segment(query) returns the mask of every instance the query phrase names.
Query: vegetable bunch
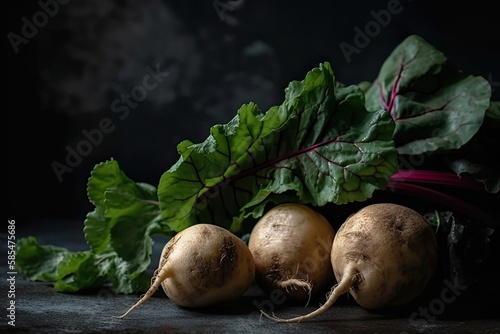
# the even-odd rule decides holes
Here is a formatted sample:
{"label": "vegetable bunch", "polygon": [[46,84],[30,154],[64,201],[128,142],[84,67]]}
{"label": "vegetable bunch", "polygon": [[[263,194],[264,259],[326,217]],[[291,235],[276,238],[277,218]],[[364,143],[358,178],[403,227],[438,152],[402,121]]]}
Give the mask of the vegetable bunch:
{"label": "vegetable bunch", "polygon": [[254,103],[244,104],[228,124],[212,126],[209,137],[203,142],[195,144],[187,140],[178,144],[179,160],[161,176],[158,186],[135,182],[126,176],[114,159],[96,165],[88,181],[87,195],[95,209],[86,216],[83,230],[90,250],[75,253],[60,247],[40,245],[34,237],[22,238],[17,245],[17,269],[29,279],[54,282],[56,291],[75,292],[111,283],[114,292],[127,294],[147,291],[151,279],[145,272],[150,263],[153,246],[152,234],[161,234],[170,237],[192,225],[206,223],[218,225],[240,236],[250,231],[269,205],[293,202],[317,206],[365,201],[385,191],[392,191],[420,197],[461,213],[483,224],[497,227],[498,221],[487,210],[488,206],[455,197],[458,188],[466,193],[480,193],[483,199],[497,199],[500,186],[500,164],[498,152],[500,121],[500,102],[491,101],[491,86],[485,78],[466,74],[451,64],[444,54],[418,36],[409,36],[388,56],[375,80],[354,85],[344,85],[336,80],[331,66],[328,61],[309,71],[303,81],[292,81],[286,89],[283,103],[264,112]]}

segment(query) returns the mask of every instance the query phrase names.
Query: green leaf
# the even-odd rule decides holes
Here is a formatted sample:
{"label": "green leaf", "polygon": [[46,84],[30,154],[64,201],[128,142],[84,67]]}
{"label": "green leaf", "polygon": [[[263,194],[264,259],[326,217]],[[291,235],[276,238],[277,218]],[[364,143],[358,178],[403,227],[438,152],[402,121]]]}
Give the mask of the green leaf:
{"label": "green leaf", "polygon": [[97,209],[87,215],[84,229],[85,237],[93,252],[97,254],[102,253],[110,244],[118,255],[129,261],[136,263],[138,267],[148,267],[153,246],[153,242],[150,236],[152,232],[170,235],[171,229],[161,222],[156,188],[148,184],[142,183],[136,183],[129,179],[120,169],[116,161],[112,160],[97,165],[92,172],[88,184],[88,196],[93,199]]}
{"label": "green leaf", "polygon": [[154,186],[144,183],[137,183],[128,178],[120,169],[116,161],[112,160],[95,166],[88,184],[88,196],[93,199],[97,209],[87,215],[84,231],[86,239],[94,253],[108,258],[99,262],[100,274],[113,282],[113,288],[116,292],[125,293],[135,292],[145,287],[145,270],[150,265],[153,248],[153,241],[151,237],[153,233],[168,236],[173,234],[170,228],[162,221],[158,202],[157,191]]}
{"label": "green leaf", "polygon": [[58,279],[59,275],[57,271],[60,262],[66,257],[69,252],[67,249],[61,247],[49,246],[41,246],[35,237],[30,236],[28,237],[19,239],[16,245],[16,270],[23,275],[29,280],[34,281],[54,281]]}
{"label": "green leaf", "polygon": [[129,261],[126,261],[119,257],[111,257],[105,260],[101,263],[101,267],[106,269],[108,273],[108,277],[112,284],[113,290],[117,293],[121,293],[126,294],[142,292],[146,291],[150,287],[151,281],[151,277],[144,271],[136,270],[136,264]]}
{"label": "green leaf", "polygon": [[57,282],[56,280],[54,287],[56,291],[70,293],[77,292],[86,289],[101,287],[105,280],[106,273],[101,272],[97,264],[97,257],[90,252],[80,252],[78,253],[73,253],[67,256],[59,266],[58,271],[60,278]]}
{"label": "green leaf", "polygon": [[69,275],[73,274],[78,270],[82,263],[89,259],[93,254],[90,252],[69,252],[69,250],[59,264],[57,268],[58,277],[63,278]]}
{"label": "green leaf", "polygon": [[99,278],[95,265],[94,256],[89,252],[72,252],[65,248],[52,246],[40,245],[35,237],[27,237],[19,240],[16,249],[17,270],[29,280],[36,281],[54,282],[55,290],[63,292],[74,292],[97,285],[95,281]]}
{"label": "green leaf", "polygon": [[90,201],[97,208],[104,211],[105,207],[105,191],[109,188],[111,188],[121,184],[134,183],[120,170],[118,163],[114,160],[110,160],[96,165],[92,171],[87,186],[87,194]]}
{"label": "green leaf", "polygon": [[98,254],[104,251],[108,245],[110,241],[110,233],[109,220],[105,218],[103,212],[102,212],[96,208],[93,212],[88,213],[84,222],[84,227],[83,229],[86,241],[94,253]]}
{"label": "green leaf", "polygon": [[56,291],[67,293],[75,293],[90,289],[102,287],[107,282],[111,282],[114,292],[127,294],[144,292],[149,288],[150,276],[142,269],[143,265],[122,259],[110,246],[101,255],[96,255],[92,251],[78,252],[72,252],[65,248],[52,246],[40,245],[35,237],[27,237],[19,240],[16,247],[16,269],[29,280],[36,281],[52,282]]}
{"label": "green leaf", "polygon": [[105,203],[107,190],[122,185],[133,185],[133,183],[120,169],[118,163],[114,160],[110,160],[96,165],[92,171],[87,186],[87,195],[91,203],[95,205],[95,210],[89,213],[86,218],[84,224],[84,232],[86,241],[94,252],[98,254],[106,248],[110,241],[110,230],[113,224],[105,215],[107,207]]}
{"label": "green leaf", "polygon": [[378,76],[366,93],[366,105],[369,110],[378,110],[382,108],[391,114],[396,124],[394,135],[394,140],[399,153],[413,155],[440,150],[457,149],[466,143],[475,135],[482,123],[491,95],[491,89],[489,83],[483,77],[467,75],[454,67],[442,53],[420,37],[413,35],[404,40],[391,54],[382,65]]}
{"label": "green leaf", "polygon": [[[158,231],[161,224],[161,220],[160,211],[158,205],[148,204],[140,201],[136,201],[120,210],[116,208],[112,209],[108,209],[108,212],[113,212],[113,228],[111,228],[111,246],[123,260],[130,262],[133,266],[134,270],[143,271],[147,268],[151,260],[151,256],[153,249],[153,241],[150,236],[153,230]],[[115,194],[113,190],[107,192],[107,197],[113,197]],[[169,236],[169,230],[163,229],[161,234]],[[113,201],[106,202],[111,206]],[[119,197],[113,200],[119,201]]]}
{"label": "green leaf", "polygon": [[251,212],[255,215],[263,210],[259,208],[271,194],[294,194],[295,200],[314,205],[323,205],[327,203],[341,204],[353,201],[362,201],[371,196],[374,190],[385,188],[389,177],[397,170],[396,152],[392,139],[394,124],[390,116],[382,110],[369,113],[365,108],[363,92],[356,86],[337,86],[329,63],[324,63],[308,73],[302,82],[294,81],[285,89],[285,100],[282,105],[273,107],[263,114],[254,103],[243,105],[229,124],[212,126],[208,139],[198,145],[185,140],[177,146],[181,158],[173,167],[162,175],[158,189],[162,218],[173,230],[178,231],[196,223],[212,223],[239,232],[244,216]]}

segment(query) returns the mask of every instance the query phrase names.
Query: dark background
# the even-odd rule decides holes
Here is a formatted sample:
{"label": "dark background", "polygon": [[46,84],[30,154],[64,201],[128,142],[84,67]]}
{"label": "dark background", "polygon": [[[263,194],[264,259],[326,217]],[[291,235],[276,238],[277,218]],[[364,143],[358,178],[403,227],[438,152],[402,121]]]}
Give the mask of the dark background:
{"label": "dark background", "polygon": [[[181,140],[202,141],[208,136],[210,126],[229,121],[243,103],[256,102],[263,111],[282,102],[284,89],[291,80],[302,80],[308,71],[323,61],[331,62],[338,81],[350,84],[375,78],[384,59],[409,34],[419,34],[442,51],[459,67],[469,73],[483,76],[492,82],[496,100],[500,92],[499,42],[500,22],[494,2],[478,1],[468,2],[400,0],[402,10],[357,54],[348,63],[339,46],[342,41],[354,45],[355,27],[364,30],[366,24],[375,20],[370,12],[387,9],[389,1],[218,1],[239,6],[220,15],[213,1],[103,1],[73,1],[59,5],[53,16],[25,43],[19,45],[17,54],[8,38],[9,33],[21,34],[25,18],[30,22],[42,9],[37,1],[7,1],[4,8],[7,100],[7,216],[18,224],[31,220],[72,219],[82,223],[86,213],[93,210],[86,196],[86,183],[94,164],[113,158],[118,161],[122,170],[133,180],[157,185],[160,177],[178,158],[176,147]],[[58,180],[52,166],[54,161],[65,164],[68,146],[74,149],[85,138],[82,131],[96,129],[103,118],[111,119],[115,128],[103,138],[79,164]],[[148,67],[170,73],[123,119],[111,109],[113,102],[142,84]]]}

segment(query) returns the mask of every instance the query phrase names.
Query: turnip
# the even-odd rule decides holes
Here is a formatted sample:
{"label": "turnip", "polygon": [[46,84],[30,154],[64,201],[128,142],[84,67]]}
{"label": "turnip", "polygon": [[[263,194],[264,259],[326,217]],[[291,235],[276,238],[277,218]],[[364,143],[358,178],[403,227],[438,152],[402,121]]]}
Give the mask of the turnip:
{"label": "turnip", "polygon": [[385,203],[366,206],[348,218],[337,231],[331,250],[331,263],[338,283],[331,291],[324,305],[309,314],[290,319],[282,319],[269,315],[263,315],[280,322],[296,322],[309,319],[323,313],[334,304],[338,297],[347,292],[351,294],[358,304],[368,309],[379,309],[407,304],[421,294],[434,272],[437,262],[437,242],[434,232],[426,220],[414,210],[400,205]]}
{"label": "turnip", "polygon": [[163,248],[158,268],[154,273],[151,286],[141,299],[124,314],[117,318],[123,318],[136,308],[148,300],[161,285],[167,296],[178,305],[191,308],[200,308],[236,299],[245,293],[254,280],[255,272],[255,265],[253,257],[247,245],[240,239],[226,229],[211,224],[196,224],[176,234]]}
{"label": "turnip", "polygon": [[334,281],[334,277],[330,262],[330,252],[335,233],[333,228],[323,216],[314,210],[302,204],[287,203],[276,206],[267,212],[255,225],[250,235],[249,248],[254,257],[256,268],[256,282],[265,292],[269,293],[277,289],[281,290],[288,300],[298,302],[304,302],[317,292],[330,286]]}

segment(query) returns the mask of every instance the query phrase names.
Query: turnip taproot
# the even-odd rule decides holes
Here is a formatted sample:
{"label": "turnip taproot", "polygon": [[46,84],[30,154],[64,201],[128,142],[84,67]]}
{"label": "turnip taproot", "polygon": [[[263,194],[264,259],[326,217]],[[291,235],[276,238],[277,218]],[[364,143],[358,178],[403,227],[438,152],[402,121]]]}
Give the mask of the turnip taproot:
{"label": "turnip taproot", "polygon": [[334,229],[324,217],[313,209],[301,204],[288,203],[276,206],[267,212],[255,225],[250,235],[249,248],[253,255],[256,265],[256,281],[262,289],[268,293],[276,289],[281,290],[288,300],[299,302],[307,301],[310,296],[334,283],[334,277],[330,262],[330,252],[335,233]]}
{"label": "turnip taproot", "polygon": [[309,319],[322,313],[332,306],[340,295],[349,292],[360,306],[370,309],[376,309],[407,304],[421,293],[434,273],[437,262],[437,243],[435,235],[428,222],[417,212],[407,207],[395,204],[383,203],[367,206],[350,216],[337,231],[331,250],[331,262],[338,283],[331,291],[325,304],[318,309],[306,315],[290,319],[282,319],[269,315],[263,315],[280,322],[296,322]]}
{"label": "turnip taproot", "polygon": [[236,299],[245,293],[254,280],[255,272],[255,265],[253,257],[247,245],[240,239],[226,229],[211,224],[196,224],[176,234],[164,247],[161,256],[158,269],[154,273],[151,286],[142,298],[123,315],[117,318],[123,318],[136,308],[148,300],[161,285],[166,295],[178,305],[193,308],[200,308]]}

